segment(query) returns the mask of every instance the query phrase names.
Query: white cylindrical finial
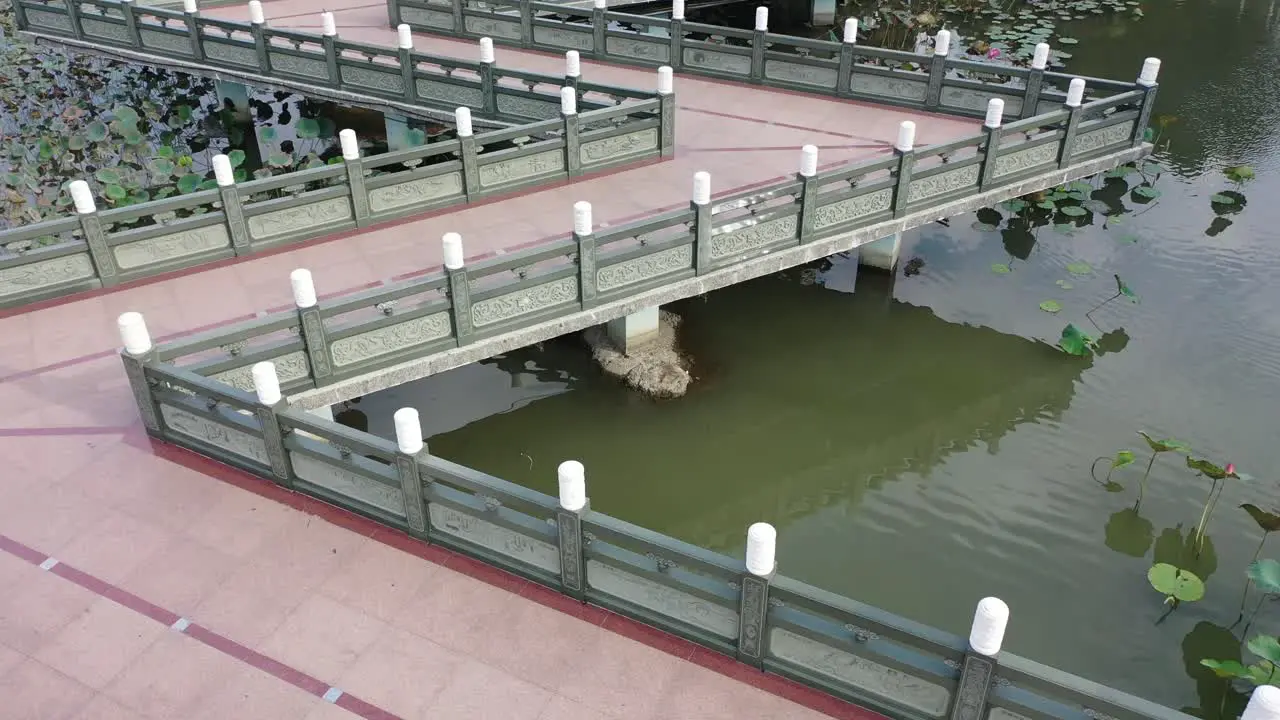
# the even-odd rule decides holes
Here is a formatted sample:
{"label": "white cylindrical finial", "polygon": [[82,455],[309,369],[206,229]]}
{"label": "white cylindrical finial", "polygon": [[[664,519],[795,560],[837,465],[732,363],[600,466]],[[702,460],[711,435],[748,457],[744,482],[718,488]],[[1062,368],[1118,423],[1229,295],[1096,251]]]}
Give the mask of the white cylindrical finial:
{"label": "white cylindrical finial", "polygon": [[705,171],[699,171],[694,174],[693,179],[692,203],[700,205],[705,205],[710,203],[711,195],[711,178],[709,172]]}
{"label": "white cylindrical finial", "polygon": [[255,390],[259,402],[269,406],[274,405],[282,399],[280,385],[275,365],[271,362],[265,361],[254,364],[252,368],[252,377]]}
{"label": "white cylindrical finial", "polygon": [[995,129],[1001,127],[1005,102],[998,98],[992,98],[988,102],[984,124],[988,128]]}
{"label": "white cylindrical finial", "polygon": [[472,120],[471,116],[470,109],[466,107],[458,107],[455,111],[456,134],[460,137],[467,137],[473,134]]}
{"label": "white cylindrical finial", "polygon": [[576,113],[576,90],[572,87],[567,86],[561,88],[560,92],[561,104],[561,111],[563,115],[572,115]]}
{"label": "white cylindrical finial", "polygon": [[77,213],[82,214],[92,213],[96,211],[96,205],[92,193],[87,182],[82,180],[76,180],[69,183],[69,190]]}
{"label": "white cylindrical finial", "polygon": [[945,30],[939,30],[935,37],[935,41],[934,56],[945,56],[949,54],[951,37],[950,31]]}
{"label": "white cylindrical finial", "polygon": [[1050,51],[1050,46],[1046,43],[1039,43],[1034,47],[1033,57],[1031,63],[1031,68],[1037,70],[1043,70],[1047,67]]}
{"label": "white cylindrical finial", "polygon": [[1070,81],[1065,104],[1070,107],[1075,108],[1080,107],[1083,101],[1085,89],[1085,81],[1080,78],[1075,78]]}
{"label": "white cylindrical finial", "polygon": [[1009,616],[1009,608],[1005,602],[995,597],[986,597],[978,603],[970,632],[969,643],[972,650],[984,656],[993,657],[1000,652]]}
{"label": "white cylindrical finial", "polygon": [[584,201],[578,201],[573,205],[574,228],[574,233],[578,235],[583,236],[591,234],[593,230],[592,206],[590,202]]}
{"label": "white cylindrical finial", "polygon": [[444,266],[450,270],[460,270],[464,265],[464,253],[461,234],[455,232],[451,232],[442,235],[442,242]]}
{"label": "white cylindrical finial", "polygon": [[198,13],[198,9],[199,11],[197,0],[184,0],[184,12],[189,14],[193,14]]}
{"label": "white cylindrical finial", "polygon": [[581,462],[574,460],[561,462],[557,470],[560,506],[564,509],[573,512],[578,512],[586,506],[587,499],[585,481],[585,468]]}
{"label": "white cylindrical finial", "polygon": [[342,156],[345,160],[356,160],[360,158],[360,153],[358,139],[354,130],[350,129],[342,129],[339,134]]}
{"label": "white cylindrical finial", "polygon": [[423,449],[424,445],[423,434],[418,409],[407,407],[396,411],[393,416],[397,445],[400,452],[410,455],[415,455]]}
{"label": "white cylindrical finial", "polygon": [[672,0],[672,5],[671,20],[685,20],[685,0]]}
{"label": "white cylindrical finial", "polygon": [[1156,85],[1161,62],[1158,58],[1150,57],[1145,59],[1137,83],[1146,87],[1150,87]]}
{"label": "white cylindrical finial", "polygon": [[903,121],[900,125],[897,140],[895,144],[895,148],[902,152],[912,151],[914,144],[916,128],[914,121]]}
{"label": "white cylindrical finial", "polygon": [[800,175],[807,177],[812,177],[817,174],[818,158],[818,149],[816,145],[808,144],[802,147],[800,167]]}
{"label": "white cylindrical finial", "polygon": [[849,18],[845,20],[843,28],[843,42],[851,44],[856,43],[858,31],[858,20],[855,18]]}
{"label": "white cylindrical finial", "polygon": [[569,78],[574,78],[579,77],[581,73],[580,62],[580,55],[578,51],[574,50],[568,50],[565,55],[565,76]]}
{"label": "white cylindrical finial", "polygon": [[233,170],[228,156],[224,154],[217,154],[212,159],[212,166],[214,171],[216,183],[220,187],[233,186],[235,182]]}
{"label": "white cylindrical finial", "polygon": [[118,327],[122,343],[127,352],[134,355],[139,355],[149,352],[153,346],[143,315],[137,312],[125,312],[118,317]]}
{"label": "white cylindrical finial", "polygon": [[607,0],[594,0],[593,6],[597,9],[607,9]]}
{"label": "white cylindrical finial", "polygon": [[1280,720],[1280,688],[1272,685],[1263,685],[1257,687],[1252,693],[1240,720]]}
{"label": "white cylindrical finial", "polygon": [[669,66],[663,66],[658,69],[658,75],[657,92],[661,95],[668,95],[673,93],[674,85],[673,69]]}
{"label": "white cylindrical finial", "polygon": [[769,11],[767,7],[763,6],[756,7],[755,16],[755,31],[766,32],[768,31],[768,19]]}
{"label": "white cylindrical finial", "polygon": [[322,35],[329,37],[337,36],[336,22],[333,13],[328,11],[322,12]]}
{"label": "white cylindrical finial", "polygon": [[753,524],[748,528],[746,554],[746,566],[748,571],[754,575],[763,577],[772,574],[776,567],[776,529],[768,523],[759,522]]}
{"label": "white cylindrical finial", "polygon": [[491,64],[495,62],[495,53],[492,39],[487,37],[479,39],[479,62]]}
{"label": "white cylindrical finial", "polygon": [[260,0],[252,0],[248,3],[249,9],[250,22],[256,25],[261,25],[265,24],[265,17],[262,5]]}
{"label": "white cylindrical finial", "polygon": [[310,308],[317,304],[317,296],[311,272],[306,269],[296,269],[290,273],[291,286],[296,307],[300,309]]}
{"label": "white cylindrical finial", "polygon": [[411,29],[409,25],[404,23],[397,25],[398,43],[399,49],[412,50],[414,47],[414,43]]}

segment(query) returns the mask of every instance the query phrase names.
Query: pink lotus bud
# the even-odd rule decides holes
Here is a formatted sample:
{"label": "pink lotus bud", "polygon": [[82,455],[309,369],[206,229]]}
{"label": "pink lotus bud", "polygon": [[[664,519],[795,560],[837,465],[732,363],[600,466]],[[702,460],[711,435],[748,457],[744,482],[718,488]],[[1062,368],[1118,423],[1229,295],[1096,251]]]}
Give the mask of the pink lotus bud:
{"label": "pink lotus bud", "polygon": [[1233,463],[1228,463],[1225,469],[1226,475],[1235,475],[1236,473],[1235,467]]}
{"label": "pink lotus bud", "polygon": [[990,48],[986,55],[987,59],[995,59],[1001,56],[1000,50],[997,48]]}

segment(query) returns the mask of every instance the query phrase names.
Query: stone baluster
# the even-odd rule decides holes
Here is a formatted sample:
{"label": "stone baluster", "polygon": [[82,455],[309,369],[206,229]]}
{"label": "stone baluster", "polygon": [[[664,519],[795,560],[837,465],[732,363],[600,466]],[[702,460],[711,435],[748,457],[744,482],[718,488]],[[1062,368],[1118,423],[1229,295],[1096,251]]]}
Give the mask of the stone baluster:
{"label": "stone baluster", "polygon": [[459,142],[459,154],[462,166],[463,185],[468,201],[478,198],[480,194],[479,172],[477,148],[473,132],[472,118],[470,109],[466,107],[458,107],[455,111],[455,119],[456,135]]}
{"label": "stone baluster", "polygon": [[309,361],[311,374],[317,386],[326,384],[334,372],[326,333],[318,305],[318,299],[311,272],[306,269],[296,269],[289,275],[296,309],[299,317],[300,334],[303,340]]}
{"label": "stone baluster", "polygon": [[926,109],[936,109],[940,105],[942,87],[946,72],[947,61],[950,50],[951,36],[950,32],[946,30],[941,30],[935,35],[934,53],[931,61],[929,77],[926,93],[925,105]]}
{"label": "stone baluster", "polygon": [[556,512],[557,532],[560,557],[562,591],[580,601],[585,601],[587,583],[582,519],[589,511],[589,500],[586,493],[585,470],[582,462],[571,460],[560,463],[557,470],[559,505]]}
{"label": "stone baluster", "polygon": [[855,55],[855,49],[858,33],[858,20],[854,18],[847,18],[843,26],[843,33],[838,65],[836,95],[844,97],[850,95],[853,89],[853,78]]}
{"label": "stone baluster", "polygon": [[225,224],[235,256],[247,255],[252,251],[250,237],[230,158],[224,154],[218,154],[213,157],[211,162],[219,192]]}
{"label": "stone baluster", "polygon": [[401,74],[403,98],[408,102],[414,102],[417,97],[417,93],[415,77],[414,42],[412,31],[409,25],[402,23],[397,26],[397,38],[398,60]]}
{"label": "stone baluster", "polygon": [[135,0],[120,0],[119,8],[124,21],[129,44],[133,49],[142,49],[142,44],[137,20]]}
{"label": "stone baluster", "polygon": [[575,50],[570,50],[565,53],[565,70],[564,85],[577,89],[581,74],[580,53]]}
{"label": "stone baluster", "polygon": [[694,213],[693,229],[694,239],[694,262],[696,273],[700,275],[710,271],[713,261],[711,252],[712,246],[711,178],[709,172],[699,171],[694,174],[691,207]]}
{"label": "stone baluster", "polygon": [[756,7],[754,30],[751,45],[750,80],[755,83],[763,83],[764,79],[765,57],[768,41],[769,8],[763,6]]}
{"label": "stone baluster", "polygon": [[147,433],[158,438],[163,436],[160,411],[150,383],[146,375],[146,368],[154,359],[154,347],[143,316],[137,312],[127,312],[120,315],[117,322],[122,344],[121,359],[142,420]]}
{"label": "stone baluster", "polygon": [[894,148],[898,161],[896,172],[896,180],[893,191],[893,216],[898,217],[906,213],[909,200],[909,191],[915,155],[914,147],[916,127],[914,121],[904,121],[900,123],[898,135]]}
{"label": "stone baluster", "polygon": [[561,109],[561,116],[564,124],[565,164],[568,177],[573,178],[582,175],[580,144],[580,124],[577,109],[577,97],[576,88],[569,86],[565,86],[560,89]]}
{"label": "stone baluster", "polygon": [[266,21],[263,7],[260,0],[251,0],[248,4],[252,34],[259,63],[260,72],[264,74],[271,74],[271,65],[266,34]]}
{"label": "stone baluster", "polygon": [[332,12],[326,11],[321,14],[322,29],[321,34],[321,43],[325,56],[328,80],[336,86],[341,86],[342,82],[338,61],[338,54],[336,45],[338,34],[335,18]]}
{"label": "stone baluster", "polygon": [[808,144],[801,148],[800,166],[796,179],[801,183],[800,206],[800,214],[797,220],[797,237],[801,244],[807,242],[812,236],[818,189],[816,179],[818,164],[818,149],[816,145]]}
{"label": "stone baluster", "polygon": [[69,189],[80,224],[82,235],[97,276],[102,287],[111,287],[119,282],[119,270],[111,247],[107,244],[106,233],[101,222],[92,192],[87,182],[82,180],[76,180],[69,183]]}
{"label": "stone baluster", "polygon": [[608,22],[606,17],[607,7],[607,0],[593,0],[592,19],[593,41],[592,52],[595,57],[604,59],[607,55],[607,32]]}
{"label": "stone baluster", "polygon": [[396,411],[393,416],[397,444],[396,469],[401,483],[407,524],[410,534],[424,540],[429,540],[429,527],[427,507],[424,501],[420,461],[429,455],[424,439],[418,410],[407,406]]}
{"label": "stone baluster", "polygon": [[994,181],[1001,133],[1001,129],[1005,104],[1003,100],[998,98],[991,98],[988,103],[983,128],[985,139],[983,147],[983,158],[980,179],[980,190],[985,190],[990,183]]}
{"label": "stone baluster", "polygon": [[485,114],[494,115],[497,111],[497,91],[494,67],[496,62],[496,58],[493,40],[487,36],[479,39],[479,78],[481,86],[482,99]]}
{"label": "stone baluster", "polygon": [[673,68],[669,66],[661,66],[658,70],[657,92],[660,105],[660,151],[662,157],[670,157],[674,155],[675,149],[675,120],[676,100],[674,92],[674,75]]}
{"label": "stone baluster", "polygon": [[987,698],[998,665],[997,658],[1001,648],[1009,616],[1009,609],[1006,603],[996,597],[987,597],[978,602],[969,637],[969,648],[964,657],[959,679],[949,715],[949,720],[981,720],[987,717]]}
{"label": "stone baluster", "polygon": [[472,322],[469,279],[465,264],[462,238],[459,233],[445,233],[442,239],[443,261],[448,284],[448,291],[452,324],[458,345],[462,346],[469,342],[473,327]]}
{"label": "stone baluster", "polygon": [[270,466],[275,481],[282,486],[288,488],[292,488],[292,471],[278,414],[288,409],[288,403],[282,394],[275,363],[263,361],[255,364],[251,370],[254,387],[259,406],[255,412],[261,426]]}
{"label": "stone baluster", "polygon": [[672,0],[672,6],[670,23],[669,56],[668,62],[674,67],[683,68],[683,24],[685,20],[685,0]]}
{"label": "stone baluster", "polygon": [[762,669],[767,639],[770,584],[776,570],[776,529],[768,523],[758,522],[748,527],[745,560],[746,572],[740,576],[739,633],[736,655],[740,661]]}
{"label": "stone baluster", "polygon": [[597,293],[597,271],[596,246],[593,229],[592,204],[585,201],[578,201],[573,208],[573,236],[577,246],[577,253],[579,278],[579,296],[581,305],[584,310],[595,306]]}
{"label": "stone baluster", "polygon": [[1064,168],[1070,165],[1071,156],[1074,150],[1075,139],[1078,132],[1078,127],[1082,119],[1082,106],[1086,85],[1084,80],[1080,78],[1073,78],[1070,82],[1064,107],[1069,113],[1063,138],[1059,147],[1058,168]]}
{"label": "stone baluster", "polygon": [[204,58],[204,51],[199,26],[199,9],[198,0],[184,0],[184,16],[186,27],[189,37],[193,59],[197,62],[202,62]]}
{"label": "stone baluster", "polygon": [[1020,115],[1024,119],[1036,115],[1043,82],[1043,78],[1047,68],[1050,51],[1050,46],[1046,43],[1038,43],[1035,47],[1025,88]]}
{"label": "stone baluster", "polygon": [[354,130],[344,129],[339,132],[340,146],[346,172],[346,180],[354,217],[357,227],[367,227],[371,221],[371,212],[368,193],[366,187],[363,164],[357,135]]}
{"label": "stone baluster", "polygon": [[1158,58],[1150,57],[1145,59],[1139,76],[1136,82],[1144,91],[1138,118],[1135,122],[1132,145],[1136,147],[1145,141],[1145,133],[1153,111],[1158,85],[1158,76],[1161,62]]}

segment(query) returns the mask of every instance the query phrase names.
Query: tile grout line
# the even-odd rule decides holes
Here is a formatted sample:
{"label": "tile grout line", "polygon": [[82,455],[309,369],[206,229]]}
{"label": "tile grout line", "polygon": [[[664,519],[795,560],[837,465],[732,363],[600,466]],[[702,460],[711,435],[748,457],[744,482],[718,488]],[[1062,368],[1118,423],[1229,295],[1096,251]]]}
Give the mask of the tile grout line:
{"label": "tile grout line", "polygon": [[159,623],[204,645],[299,689],[327,703],[334,704],[367,720],[391,720],[399,717],[368,702],[355,697],[308,674],[285,664],[174,613],[130,592],[88,573],[61,562],[51,556],[43,556],[39,551],[0,533],[0,550],[10,554],[132,611]]}

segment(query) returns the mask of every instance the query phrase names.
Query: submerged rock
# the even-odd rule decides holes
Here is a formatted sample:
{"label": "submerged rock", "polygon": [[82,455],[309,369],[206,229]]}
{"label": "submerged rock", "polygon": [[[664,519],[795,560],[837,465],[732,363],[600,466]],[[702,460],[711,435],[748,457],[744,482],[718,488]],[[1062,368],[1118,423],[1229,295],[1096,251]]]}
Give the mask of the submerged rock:
{"label": "submerged rock", "polygon": [[658,338],[629,354],[622,353],[610,340],[604,326],[597,326],[584,332],[584,339],[592,351],[593,356],[607,374],[623,379],[634,389],[656,398],[673,398],[683,396],[692,380],[688,367],[688,360],[678,351],[677,332],[681,317],[663,309],[659,316]]}

